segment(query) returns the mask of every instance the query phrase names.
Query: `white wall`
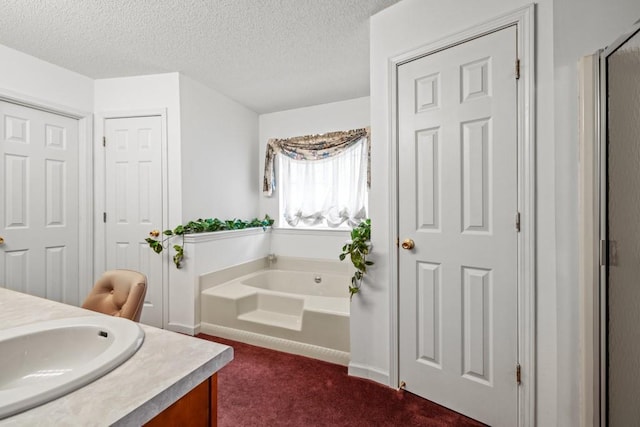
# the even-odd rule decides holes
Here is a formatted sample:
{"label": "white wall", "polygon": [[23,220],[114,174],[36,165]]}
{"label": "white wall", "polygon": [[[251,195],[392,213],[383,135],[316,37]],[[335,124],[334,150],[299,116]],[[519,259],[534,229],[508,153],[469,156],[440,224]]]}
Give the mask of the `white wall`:
{"label": "white wall", "polygon": [[[267,141],[271,138],[284,138],[362,128],[370,125],[370,103],[369,96],[350,100],[260,115],[259,120],[259,177],[255,181],[260,190],[260,199],[259,210],[261,215],[268,214],[274,219],[278,219],[278,194],[276,189],[271,197],[264,196],[261,191],[264,172],[264,159]],[[349,231],[324,231],[281,230],[275,229],[272,235],[271,251],[277,255],[299,257],[336,260],[344,243],[349,237]]]}
{"label": "white wall", "polygon": [[83,112],[93,112],[93,80],[87,77],[44,61],[13,49],[0,45],[0,90],[12,92],[21,98],[28,101],[43,101],[54,106],[60,106]]}
{"label": "white wall", "polygon": [[348,230],[299,230],[283,228],[274,228],[271,234],[271,239],[270,252],[279,256],[315,259],[321,259],[337,261],[342,248],[346,241],[350,239]]}
{"label": "white wall", "polygon": [[255,154],[258,137],[258,114],[221,94],[183,75],[180,75],[180,104],[181,116],[183,215],[185,222],[192,219],[217,217],[224,220],[233,218],[248,219],[258,216],[258,160]]}
{"label": "white wall", "polygon": [[[368,294],[368,298],[355,300],[352,304],[352,336],[360,337],[357,342],[352,341],[352,362],[369,371],[371,377],[388,375],[391,368],[389,343],[390,321],[389,293],[391,245],[395,237],[389,230],[389,212],[392,202],[389,197],[389,160],[391,156],[389,141],[389,59],[400,54],[437,40],[526,5],[527,1],[499,0],[442,2],[434,0],[405,0],[373,16],[371,20],[372,188],[370,203],[372,221],[376,226],[376,233],[372,236],[376,257],[376,269],[371,271],[377,290]],[[551,0],[541,0],[537,6],[537,52],[537,163],[539,167],[537,179],[537,262],[538,304],[543,310],[538,316],[537,335],[538,381],[537,386],[538,408],[538,425],[556,425],[557,397],[556,371],[557,367],[556,308],[556,269],[554,165],[555,161],[553,131],[553,13]]]}

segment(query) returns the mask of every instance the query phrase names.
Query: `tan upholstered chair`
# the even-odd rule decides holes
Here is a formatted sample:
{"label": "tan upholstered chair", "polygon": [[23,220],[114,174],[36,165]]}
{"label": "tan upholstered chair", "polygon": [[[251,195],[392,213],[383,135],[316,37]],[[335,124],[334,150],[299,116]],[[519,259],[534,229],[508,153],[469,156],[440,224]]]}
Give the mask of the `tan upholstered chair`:
{"label": "tan upholstered chair", "polygon": [[112,270],[104,273],[96,283],[82,305],[83,308],[114,316],[126,318],[139,322],[143,306],[147,283],[145,274],[130,270]]}

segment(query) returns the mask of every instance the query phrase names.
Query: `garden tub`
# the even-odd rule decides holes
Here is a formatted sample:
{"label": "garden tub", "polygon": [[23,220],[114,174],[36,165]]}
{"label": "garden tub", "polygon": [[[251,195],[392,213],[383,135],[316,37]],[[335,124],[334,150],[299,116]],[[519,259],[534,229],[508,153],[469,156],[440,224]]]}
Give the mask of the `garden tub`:
{"label": "garden tub", "polygon": [[201,292],[201,332],[225,338],[316,358],[345,365],[349,363],[349,312],[350,305],[348,288],[351,277],[346,273],[327,271],[305,271],[274,269],[263,269],[206,289]]}

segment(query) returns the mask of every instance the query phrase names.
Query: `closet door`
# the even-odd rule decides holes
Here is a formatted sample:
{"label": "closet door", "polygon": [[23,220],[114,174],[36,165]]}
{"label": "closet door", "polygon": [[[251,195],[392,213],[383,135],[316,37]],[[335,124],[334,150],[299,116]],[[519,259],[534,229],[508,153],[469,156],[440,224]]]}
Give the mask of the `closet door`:
{"label": "closet door", "polygon": [[78,144],[78,120],[8,102],[0,101],[0,157],[2,164],[0,171],[0,235],[3,239],[0,245],[0,286],[26,293],[70,304],[77,304],[79,300],[78,290],[79,218],[78,169],[79,165]]}
{"label": "closet door", "polygon": [[106,238],[105,243],[106,269],[129,269],[139,271],[147,276],[147,291],[141,318],[142,323],[158,327],[163,327],[163,304],[162,257],[151,250],[145,240],[151,230],[162,230],[162,177],[161,116],[116,118],[105,120],[106,205]]}

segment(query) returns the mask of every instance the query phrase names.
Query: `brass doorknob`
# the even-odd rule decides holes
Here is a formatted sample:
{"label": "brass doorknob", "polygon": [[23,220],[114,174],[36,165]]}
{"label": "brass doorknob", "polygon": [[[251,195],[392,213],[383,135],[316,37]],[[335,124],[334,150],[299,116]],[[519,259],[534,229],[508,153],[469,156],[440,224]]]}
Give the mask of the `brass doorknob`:
{"label": "brass doorknob", "polygon": [[414,248],[415,246],[415,244],[413,240],[411,239],[405,239],[402,243],[402,248],[406,250],[410,250]]}
{"label": "brass doorknob", "polygon": [[4,238],[2,237],[0,237],[0,245],[3,245],[4,243]]}

